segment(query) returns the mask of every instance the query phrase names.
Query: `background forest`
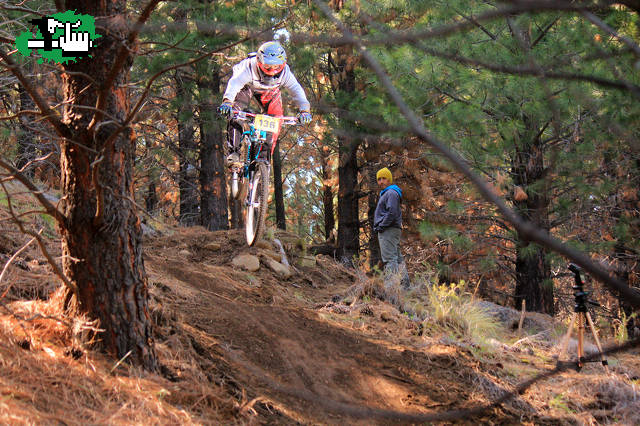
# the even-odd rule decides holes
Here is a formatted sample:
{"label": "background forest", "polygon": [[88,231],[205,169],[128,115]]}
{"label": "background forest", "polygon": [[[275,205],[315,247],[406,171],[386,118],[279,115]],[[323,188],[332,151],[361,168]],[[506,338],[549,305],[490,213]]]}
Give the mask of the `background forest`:
{"label": "background forest", "polygon": [[[280,137],[274,160],[270,226],[296,233],[310,249],[330,253],[347,265],[375,274],[381,260],[372,222],[378,195],[375,173],[388,166],[403,192],[404,248],[410,272],[443,283],[467,281],[478,296],[510,306],[553,315],[572,310],[570,260],[596,278],[590,284],[603,316],[638,331],[633,312],[639,305],[640,251],[640,4],[636,1],[329,1],[98,1],[20,1],[0,1],[1,114],[0,131],[3,204],[12,231],[33,237],[43,249],[52,242],[62,246],[61,259],[50,259],[57,275],[77,301],[77,308],[113,331],[103,346],[118,359],[133,350],[130,361],[151,370],[157,369],[147,310],[147,281],[142,260],[142,234],[175,226],[225,230],[243,227],[242,207],[227,196],[224,135],[226,123],[216,112],[233,66],[267,40],[277,39],[286,47],[288,62],[311,102],[314,121],[308,126],[295,128]],[[94,16],[99,35],[93,57],[61,65],[17,53],[13,42],[21,32],[34,30],[31,19],[71,9]],[[37,211],[16,211],[6,187],[20,181],[42,205]],[[35,217],[39,230],[24,225]]]}

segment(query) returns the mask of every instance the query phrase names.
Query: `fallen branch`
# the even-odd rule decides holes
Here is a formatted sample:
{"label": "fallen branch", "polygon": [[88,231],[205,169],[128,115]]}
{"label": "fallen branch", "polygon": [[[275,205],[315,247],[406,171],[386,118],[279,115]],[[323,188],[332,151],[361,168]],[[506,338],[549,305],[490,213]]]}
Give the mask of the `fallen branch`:
{"label": "fallen branch", "polygon": [[509,345],[510,349],[516,349],[517,346],[521,344],[530,340],[533,340],[539,337],[541,337],[549,332],[549,330],[546,330],[541,332],[534,335],[527,336],[518,340],[510,346]]}

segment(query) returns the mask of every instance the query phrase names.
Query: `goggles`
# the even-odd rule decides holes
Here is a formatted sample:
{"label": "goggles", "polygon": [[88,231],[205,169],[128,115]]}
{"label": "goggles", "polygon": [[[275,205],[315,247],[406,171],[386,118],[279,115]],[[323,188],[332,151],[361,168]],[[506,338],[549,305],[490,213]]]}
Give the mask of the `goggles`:
{"label": "goggles", "polygon": [[258,64],[260,68],[264,73],[268,75],[273,76],[277,74],[283,70],[285,64],[273,65],[258,63]]}

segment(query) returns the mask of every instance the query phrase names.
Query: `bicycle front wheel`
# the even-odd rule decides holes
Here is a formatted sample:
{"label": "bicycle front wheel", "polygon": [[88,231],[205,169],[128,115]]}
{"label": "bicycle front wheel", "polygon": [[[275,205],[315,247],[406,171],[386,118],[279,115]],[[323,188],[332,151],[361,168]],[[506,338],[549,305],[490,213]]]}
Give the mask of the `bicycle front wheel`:
{"label": "bicycle front wheel", "polygon": [[270,167],[266,164],[259,164],[251,177],[250,184],[250,190],[248,198],[247,211],[245,224],[246,232],[246,239],[249,246],[253,246],[262,236],[264,232],[268,206],[269,184]]}

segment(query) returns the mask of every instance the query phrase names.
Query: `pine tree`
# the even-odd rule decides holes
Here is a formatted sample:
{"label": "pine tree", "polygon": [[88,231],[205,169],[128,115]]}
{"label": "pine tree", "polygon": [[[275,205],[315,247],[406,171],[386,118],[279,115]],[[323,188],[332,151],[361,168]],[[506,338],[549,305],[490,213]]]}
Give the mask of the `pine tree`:
{"label": "pine tree", "polygon": [[[99,18],[99,23],[110,29],[100,40],[99,49],[95,49],[93,57],[65,64],[63,77],[65,97],[72,101],[65,106],[64,122],[57,123],[56,129],[64,138],[61,142],[62,186],[63,196],[62,207],[65,218],[61,228],[64,273],[77,288],[79,310],[100,321],[102,346],[117,359],[125,357],[149,370],[155,370],[157,365],[148,306],[148,285],[143,263],[140,222],[133,204],[133,169],[135,137],[130,127],[123,127],[112,120],[124,121],[128,112],[129,97],[127,93],[128,70],[133,60],[128,47],[121,44],[129,35],[117,22],[126,22],[126,1],[89,2],[68,0],[65,7]],[[97,107],[96,111],[84,107]]]}

